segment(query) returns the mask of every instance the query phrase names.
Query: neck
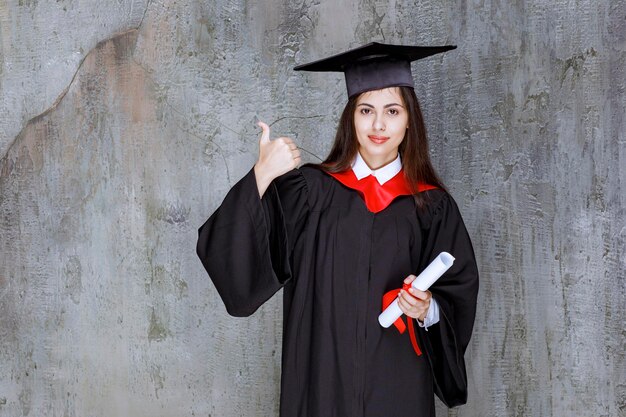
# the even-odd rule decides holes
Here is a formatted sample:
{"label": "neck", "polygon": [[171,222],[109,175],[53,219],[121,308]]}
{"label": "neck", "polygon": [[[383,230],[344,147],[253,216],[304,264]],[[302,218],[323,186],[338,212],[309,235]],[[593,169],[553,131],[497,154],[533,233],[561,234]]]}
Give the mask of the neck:
{"label": "neck", "polygon": [[367,158],[361,154],[361,156],[367,165],[371,170],[377,170],[389,164],[395,160],[398,154],[397,150],[393,156],[386,157],[382,156],[379,158]]}

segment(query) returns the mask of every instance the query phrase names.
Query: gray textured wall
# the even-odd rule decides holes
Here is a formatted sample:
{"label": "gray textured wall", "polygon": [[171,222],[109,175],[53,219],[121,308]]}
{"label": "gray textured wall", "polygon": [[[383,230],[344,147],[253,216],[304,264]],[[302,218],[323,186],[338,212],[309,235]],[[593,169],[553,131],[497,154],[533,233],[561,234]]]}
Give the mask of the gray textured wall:
{"label": "gray textured wall", "polygon": [[482,276],[477,323],[467,356],[470,386],[469,405],[448,412],[439,405],[439,416],[626,416],[626,191],[626,93],[626,4],[622,1],[363,1],[121,1],[0,1],[0,416],[275,416],[280,371],[281,295],[275,297],[250,319],[229,318],[194,253],[197,228],[217,206],[227,191],[255,162],[258,130],[254,125],[255,113],[272,124],[275,135],[293,135],[311,161],[327,153],[345,97],[342,76],[293,73],[291,66],[370,41],[425,44],[457,43],[457,50],[415,65],[416,89],[423,106],[437,166],[460,206],[474,242]]}

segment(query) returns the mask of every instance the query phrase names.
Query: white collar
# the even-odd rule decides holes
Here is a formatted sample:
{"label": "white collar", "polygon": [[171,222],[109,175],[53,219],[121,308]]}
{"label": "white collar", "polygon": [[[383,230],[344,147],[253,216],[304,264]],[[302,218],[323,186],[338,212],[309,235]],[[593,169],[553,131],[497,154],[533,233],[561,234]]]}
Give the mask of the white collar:
{"label": "white collar", "polygon": [[375,170],[371,170],[367,164],[358,151],[356,157],[352,164],[352,169],[359,181],[371,174],[376,178],[380,185],[382,185],[401,171],[402,165],[399,152],[396,159],[379,169]]}

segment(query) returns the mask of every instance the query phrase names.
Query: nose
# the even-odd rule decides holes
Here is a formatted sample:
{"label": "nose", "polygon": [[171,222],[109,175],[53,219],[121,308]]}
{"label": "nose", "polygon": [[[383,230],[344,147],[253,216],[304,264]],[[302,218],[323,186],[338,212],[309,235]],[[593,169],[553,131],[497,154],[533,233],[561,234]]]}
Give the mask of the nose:
{"label": "nose", "polygon": [[382,115],[376,115],[374,119],[373,126],[374,130],[379,131],[377,130],[383,131],[385,130],[385,126],[384,121],[382,117]]}

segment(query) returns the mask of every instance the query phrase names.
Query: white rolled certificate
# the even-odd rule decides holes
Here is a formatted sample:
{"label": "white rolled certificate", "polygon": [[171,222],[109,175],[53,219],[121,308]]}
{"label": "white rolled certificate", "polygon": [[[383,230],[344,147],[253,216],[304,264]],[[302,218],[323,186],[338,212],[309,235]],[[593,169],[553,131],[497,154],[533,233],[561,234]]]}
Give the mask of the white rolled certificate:
{"label": "white rolled certificate", "polygon": [[[453,256],[446,252],[442,252],[431,262],[429,266],[424,269],[411,284],[412,287],[422,291],[425,291],[452,266],[455,259]],[[378,321],[382,327],[387,328],[393,324],[403,313],[398,304],[398,299],[396,298],[379,316]]]}

